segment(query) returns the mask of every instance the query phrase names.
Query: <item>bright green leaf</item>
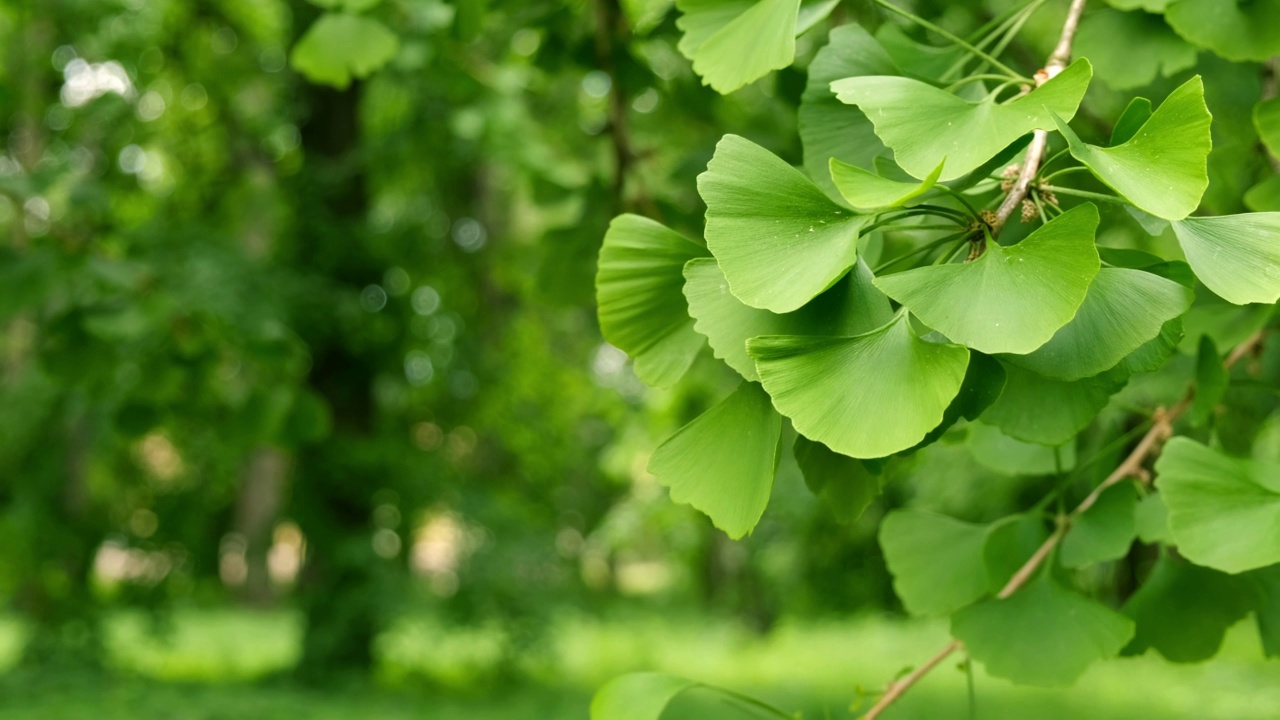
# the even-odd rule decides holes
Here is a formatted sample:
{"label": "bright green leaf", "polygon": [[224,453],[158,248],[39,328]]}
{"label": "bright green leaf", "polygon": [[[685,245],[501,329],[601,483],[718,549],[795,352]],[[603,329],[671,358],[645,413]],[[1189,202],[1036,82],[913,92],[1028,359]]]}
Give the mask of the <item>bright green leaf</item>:
{"label": "bright green leaf", "polygon": [[1251,213],[1214,217],[1194,217],[1173,223],[1174,231],[1190,265],[1199,279],[1214,293],[1234,304],[1260,303],[1271,304],[1280,299],[1280,213]]}
{"label": "bright green leaf", "polygon": [[1141,499],[1136,506],[1134,516],[1136,536],[1141,541],[1148,544],[1169,544],[1173,542],[1172,535],[1168,525],[1168,511],[1162,497],[1159,493],[1150,493]]}
{"label": "bright green leaf", "polygon": [[1027,443],[1008,436],[995,427],[979,422],[969,424],[967,443],[973,457],[982,465],[1002,474],[1011,476],[1028,475],[1048,475],[1072,470],[1076,462],[1075,444],[1070,443],[1056,448],[1037,444]]}
{"label": "bright green leaf", "polygon": [[747,355],[746,340],[763,335],[856,335],[880,327],[893,316],[888,300],[874,287],[870,271],[861,260],[849,275],[800,309],[781,315],[747,306],[730,293],[728,285],[714,258],[702,258],[690,261],[685,268],[686,283],[684,287],[690,314],[695,320],[695,330],[707,337],[715,356],[722,359],[747,380],[759,380],[754,361]]}
{"label": "bright green leaf", "polygon": [[1141,97],[1135,97],[1130,102],[1117,120],[1113,128],[1109,144],[1111,146],[1121,145],[1131,139],[1153,114],[1153,105],[1149,99]]}
{"label": "bright green leaf", "polygon": [[1008,361],[1047,377],[1064,380],[1075,380],[1096,375],[1114,366],[1128,355],[1159,335],[1165,323],[1185,313],[1195,297],[1190,289],[1178,283],[1145,271],[1122,268],[1102,268],[1089,287],[1087,296],[1073,319],[1059,330],[1047,343],[1027,355],[1007,357]]}
{"label": "bright green leaf", "polygon": [[1254,107],[1252,115],[1254,126],[1260,138],[1271,154],[1280,157],[1280,98],[1268,98],[1257,103]]}
{"label": "bright green leaf", "polygon": [[909,204],[933,188],[943,169],[944,163],[940,163],[925,179],[919,182],[904,182],[889,179],[832,157],[830,164],[830,174],[839,193],[854,209],[865,210],[905,206]]}
{"label": "bright green leaf", "polygon": [[987,538],[987,526],[968,523],[946,516],[918,510],[896,510],[886,515],[881,524],[879,539],[889,569],[893,577],[894,590],[912,615],[935,616],[947,615],[987,595],[988,583],[983,554]]}
{"label": "bright green leaf", "polygon": [[370,18],[344,13],[329,12],[322,15],[306,32],[292,50],[291,64],[312,82],[344,89],[350,84],[352,78],[365,78],[394,58],[399,48],[399,37],[379,22]]}
{"label": "bright green leaf", "polygon": [[925,342],[916,336],[904,314],[877,330],[853,337],[766,336],[749,340],[748,347],[765,387],[779,411],[791,419],[798,432],[850,457],[872,458],[885,456],[913,446],[943,419],[944,412],[959,390],[968,361],[968,350],[959,346]]}
{"label": "bright green leaf", "polygon": [[1074,47],[1074,56],[1089,58],[1099,78],[1114,90],[1126,90],[1146,86],[1153,82],[1158,75],[1168,77],[1193,66],[1197,57],[1197,50],[1180,38],[1160,17],[1143,12],[1120,12],[1112,10],[1103,10],[1086,16],[1080,24]]}
{"label": "bright green leaf", "polygon": [[1238,573],[1280,562],[1280,465],[1232,458],[1190,439],[1179,437],[1169,441],[1156,464],[1157,485],[1169,510],[1169,523],[1180,553],[1194,563],[1231,573]]}
{"label": "bright green leaf", "polygon": [[989,242],[985,253],[973,262],[923,267],[877,278],[875,285],[922,320],[952,340],[987,353],[1029,353],[1044,344],[1076,315],[1101,264],[1093,241],[1099,218],[1095,206],[1085,203],[1057,217],[1015,245],[1006,247]]}
{"label": "bright green leaf", "polygon": [[1068,117],[1073,116],[1093,75],[1088,61],[1081,59],[1031,93],[999,105],[993,97],[974,103],[925,83],[907,78],[883,76],[853,77],[835,81],[830,86],[841,101],[859,106],[871,120],[880,139],[893,151],[897,163],[914,177],[924,179],[946,157],[946,167],[940,179],[944,181],[955,179],[976,168],[1023,135],[1035,129],[1053,128],[1053,113]]}
{"label": "bright green leaf", "polygon": [[1258,183],[1247,190],[1244,196],[1244,204],[1250,210],[1256,212],[1280,212],[1280,174],[1273,174]]}
{"label": "bright green leaf", "polygon": [[1227,629],[1243,618],[1251,608],[1251,599],[1243,580],[1214,570],[1197,566],[1166,553],[1160,556],[1151,574],[1124,605],[1123,612],[1135,621],[1135,634],[1124,654],[1140,654],[1153,647],[1169,661],[1186,663],[1206,660],[1217,654]]}
{"label": "bright green leaf", "polygon": [[784,314],[797,309],[837,281],[856,262],[857,236],[870,217],[857,215],[835,204],[800,172],[757,144],[735,135],[726,135],[720,142],[706,172],[698,176],[698,189],[707,206],[706,241],[727,279],[734,295],[750,306]]}
{"label": "bright green leaf", "polygon": [[1095,377],[1072,381],[1054,380],[1006,363],[1007,378],[1005,388],[999,399],[981,416],[983,421],[996,426],[1010,436],[1029,442],[1050,445],[1063,444],[1089,425],[1109,400],[1111,396],[1127,383],[1127,372],[1119,368]]}
{"label": "bright green leaf", "polygon": [[685,33],[678,46],[681,53],[692,61],[694,70],[706,84],[723,94],[732,92],[772,71],[789,66],[794,59],[796,35],[809,28],[832,10],[837,3],[830,0],[809,0],[802,6],[801,0],[677,0],[677,8],[683,13],[676,24]]}
{"label": "bright green leaf", "polygon": [[1280,34],[1274,30],[1280,26],[1280,4],[1269,0],[1173,0],[1165,12],[1165,20],[1184,38],[1195,45],[1209,49],[1225,59],[1238,62],[1245,61],[1263,62],[1280,53]]}
{"label": "bright green leaf", "polygon": [[1176,88],[1128,142],[1112,147],[1100,147],[1084,143],[1064,121],[1056,118],[1059,131],[1067,138],[1071,154],[1087,166],[1102,181],[1141,209],[1163,219],[1180,220],[1196,210],[1208,184],[1207,159],[1213,143],[1210,134],[1211,117],[1204,100],[1203,84],[1198,75]]}
{"label": "bright green leaf", "polygon": [[938,440],[961,419],[975,420],[1000,396],[1005,384],[1006,374],[1002,365],[995,359],[984,354],[971,352],[968,366],[959,391],[944,413],[942,422],[930,431],[921,441],[911,448],[902,452],[910,453],[932,444]]}
{"label": "bright green leaf", "polygon": [[684,375],[703,345],[703,339],[694,330],[682,292],[684,282],[683,267],[689,260],[706,255],[705,250],[683,236],[654,221],[634,215],[620,215],[612,221],[601,248],[596,283],[599,322],[604,338],[633,357],[636,375],[647,384],[663,387],[672,385]]}
{"label": "bright green leaf", "polygon": [[1172,3],[1178,0],[1106,0],[1111,6],[1121,10],[1144,10],[1151,13],[1162,13]]}
{"label": "bright green leaf", "polygon": [[672,501],[688,504],[708,515],[714,524],[735,540],[750,532],[758,522],[768,503],[778,461],[781,419],[758,384],[744,382],[733,394],[682,428],[655,450],[647,468],[663,485],[670,487]]}
{"label": "bright green leaf", "polygon": [[1094,662],[1115,656],[1133,635],[1134,627],[1132,621],[1100,604],[1060,587],[1046,572],[1007,599],[986,601],[962,610],[952,617],[952,635],[963,643],[970,654],[984,665],[991,675],[1026,684],[1056,686],[1071,684]]}
{"label": "bright green leaf", "polygon": [[1083,568],[1097,563],[1120,559],[1126,555],[1136,536],[1135,513],[1137,498],[1134,487],[1126,482],[1106,489],[1093,505],[1075,520],[1062,542],[1059,553],[1059,560],[1066,568]]}
{"label": "bright green leaf", "polygon": [[625,675],[614,679],[601,688],[593,698],[590,710],[590,720],[658,720],[669,703],[682,692],[700,685],[682,678],[659,673],[645,672]]}
{"label": "bright green leaf", "polygon": [[821,443],[812,441],[798,434],[792,450],[808,487],[816,495],[822,497],[838,521],[844,524],[850,524],[856,521],[880,493],[880,479],[864,462],[834,452]]}
{"label": "bright green leaf", "polygon": [[966,49],[954,44],[941,47],[918,42],[906,34],[899,26],[892,23],[884,23],[876,30],[875,38],[890,56],[896,66],[902,70],[901,74],[928,82],[938,84],[944,74],[959,59],[966,55]]}

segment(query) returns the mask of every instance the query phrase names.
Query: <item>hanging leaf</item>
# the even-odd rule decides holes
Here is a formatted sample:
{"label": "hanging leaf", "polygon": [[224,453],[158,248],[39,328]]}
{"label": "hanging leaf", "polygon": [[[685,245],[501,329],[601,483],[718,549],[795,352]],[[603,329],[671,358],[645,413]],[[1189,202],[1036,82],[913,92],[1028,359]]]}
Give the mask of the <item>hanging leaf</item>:
{"label": "hanging leaf", "polygon": [[1274,29],[1280,26],[1280,5],[1273,2],[1248,0],[1176,0],[1167,4],[1165,19],[1178,34],[1193,44],[1210,50],[1228,60],[1239,62],[1248,61],[1263,62],[1280,53],[1280,36]]}
{"label": "hanging leaf", "polygon": [[1235,459],[1187,438],[1178,437],[1169,441],[1156,464],[1157,483],[1169,512],[1169,523],[1180,553],[1194,563],[1234,574],[1280,562],[1280,466],[1255,461]]}
{"label": "hanging leaf", "polygon": [[1065,443],[1090,424],[1112,396],[1126,384],[1128,376],[1124,369],[1118,368],[1098,376],[1069,382],[1051,379],[1006,363],[1007,378],[1004,390],[999,399],[981,416],[984,422],[997,426],[1006,434],[1024,441],[1048,445],[1059,445]]}
{"label": "hanging leaf", "polygon": [[896,510],[886,515],[881,524],[879,539],[893,582],[895,591],[909,613],[921,616],[945,616],[987,595],[988,584],[983,552],[986,544],[988,527],[961,521],[944,515],[916,510]]}
{"label": "hanging leaf", "polygon": [[726,135],[719,143],[706,172],[698,176],[698,189],[707,206],[706,241],[730,284],[731,293],[750,306],[781,313],[795,311],[837,281],[856,262],[857,236],[870,217],[857,215],[835,204],[801,173],[765,149],[739,136]]}
{"label": "hanging leaf", "polygon": [[1056,118],[1058,130],[1067,138],[1071,154],[1083,163],[1102,181],[1139,208],[1166,220],[1181,220],[1197,208],[1208,184],[1207,159],[1212,146],[1210,131],[1211,118],[1204,100],[1203,84],[1198,75],[1173,91],[1136,133],[1125,143],[1112,147],[1100,147],[1084,143],[1064,121]]}
{"label": "hanging leaf", "polygon": [[1013,515],[1001,519],[990,526],[984,557],[988,579],[988,587],[993,594],[1000,592],[1009,581],[1038,550],[1049,536],[1043,519],[1039,513],[1032,512]]}
{"label": "hanging leaf", "polygon": [[1029,353],[1044,344],[1076,314],[1100,265],[1093,238],[1099,219],[1095,206],[1083,203],[1042,226],[1016,245],[1006,247],[989,242],[985,253],[974,262],[923,267],[877,278],[875,284],[889,297],[901,303],[925,323],[954,341],[986,353]]}
{"label": "hanging leaf", "polygon": [[1174,231],[1190,265],[1199,279],[1215,294],[1234,304],[1260,303],[1271,304],[1280,299],[1280,213],[1251,213],[1214,217],[1194,217],[1173,223]]}
{"label": "hanging leaf", "polygon": [[1053,128],[1053,113],[1067,117],[1073,117],[1088,85],[1093,72],[1087,60],[1079,60],[1040,87],[1019,98],[1000,104],[993,97],[977,102],[969,101],[923,82],[901,77],[878,76],[845,78],[832,83],[831,88],[842,102],[857,105],[873,122],[877,136],[893,151],[898,164],[915,178],[924,179],[944,157],[947,164],[939,180],[946,181],[960,177],[982,164],[1023,135],[1037,129]]}
{"label": "hanging leaf", "polygon": [[1161,368],[1177,350],[1184,335],[1182,318],[1176,318],[1164,324],[1158,337],[1149,341],[1127,356],[1116,367],[1117,371],[1132,375],[1153,372]]}
{"label": "hanging leaf", "polygon": [[870,210],[908,205],[933,188],[946,162],[941,162],[925,179],[917,183],[892,180],[839,160],[833,157],[830,162],[830,175],[841,196],[855,209]]}
{"label": "hanging leaf", "polygon": [[834,452],[822,444],[797,435],[793,452],[809,490],[823,499],[838,521],[844,524],[853,524],[880,493],[880,479],[864,462]]}
{"label": "hanging leaf", "polygon": [[1072,470],[1076,462],[1075,446],[1072,442],[1059,447],[1052,447],[1024,442],[1008,436],[995,427],[976,421],[968,426],[967,444],[972,455],[980,464],[995,471],[1009,476],[1032,475],[1049,475]]}
{"label": "hanging leaf", "polygon": [[636,375],[651,386],[668,387],[684,375],[703,345],[703,338],[695,332],[682,292],[684,282],[683,267],[689,260],[707,255],[705,250],[683,236],[654,221],[634,215],[620,215],[612,221],[601,246],[596,282],[599,321],[604,338],[633,357]]}
{"label": "hanging leaf", "polygon": [[803,4],[798,0],[677,0],[677,7],[682,14],[676,23],[684,34],[678,46],[681,53],[693,63],[693,68],[706,84],[722,94],[730,93],[772,71],[790,66],[795,56],[795,37],[822,19],[838,4],[836,0],[807,0]]}
{"label": "hanging leaf", "polygon": [[709,516],[714,525],[736,540],[750,532],[758,522],[768,503],[778,459],[781,419],[770,404],[768,397],[756,383],[743,382],[733,394],[679,430],[652,453],[648,469],[663,485],[670,487],[672,501],[689,504]]}
{"label": "hanging leaf", "polygon": [[959,391],[944,413],[942,422],[934,428],[916,445],[906,450],[901,454],[909,454],[932,444],[938,440],[961,419],[976,420],[999,396],[1004,388],[1006,376],[1003,366],[995,359],[981,353],[971,352],[968,366]]}
{"label": "hanging leaf", "polygon": [[943,76],[956,61],[966,56],[968,50],[958,45],[939,47],[918,42],[909,36],[898,26],[892,23],[884,23],[876,30],[875,37],[892,59],[895,65],[902,70],[901,74],[934,84],[940,84]]}
{"label": "hanging leaf", "polygon": [[858,24],[846,24],[831,30],[829,44],[818,51],[808,69],[808,79],[798,112],[798,130],[804,150],[804,166],[810,178],[833,198],[840,198],[829,174],[829,163],[833,158],[866,169],[871,169],[875,158],[888,152],[874,132],[872,124],[861,111],[838,100],[830,87],[832,81],[853,76],[898,74],[898,70],[880,44]]}
{"label": "hanging leaf", "polygon": [[591,704],[590,715],[591,720],[659,720],[670,703],[683,693],[692,690],[708,692],[716,696],[723,703],[739,707],[744,711],[743,716],[784,718],[792,716],[782,710],[750,697],[735,692],[661,673],[643,672],[621,676],[609,682],[597,692]]}
{"label": "hanging leaf", "polygon": [[1128,355],[1159,335],[1165,323],[1186,313],[1195,295],[1189,288],[1151,273],[1125,268],[1103,268],[1096,275],[1077,314],[1046,343],[1029,354],[1007,356],[1008,361],[1047,377],[1064,380],[1075,380],[1096,375],[1113,367]]}
{"label": "hanging leaf", "polygon": [[1123,482],[1104,491],[1095,504],[1075,520],[1062,542],[1058,557],[1063,566],[1075,569],[1122,558],[1127,554],[1136,536],[1135,513],[1137,498],[1134,486]]}
{"label": "hanging leaf", "polygon": [[1158,76],[1170,77],[1193,66],[1197,57],[1196,49],[1183,40],[1158,16],[1142,12],[1120,12],[1112,10],[1103,10],[1086,16],[1080,24],[1074,47],[1074,56],[1087,58],[1092,64],[1099,78],[1113,90],[1126,90],[1150,85]]}
{"label": "hanging leaf", "polygon": [[835,451],[855,458],[874,458],[889,455],[914,445],[942,420],[945,409],[958,392],[965,373],[969,352],[961,346],[925,342],[916,336],[904,313],[877,330],[852,337],[765,336],[748,341],[748,352],[755,360],[763,383],[778,410],[791,419],[799,433],[823,443]]}
{"label": "hanging leaf", "polygon": [[1146,544],[1169,544],[1173,542],[1172,535],[1168,525],[1168,511],[1162,497],[1159,493],[1150,493],[1140,500],[1135,509],[1135,528],[1137,538]]}
{"label": "hanging leaf", "polygon": [[1120,145],[1131,139],[1153,114],[1153,105],[1149,99],[1141,97],[1136,97],[1131,100],[1114,125],[1109,145],[1114,146]]}
{"label": "hanging leaf", "polygon": [[1160,556],[1151,574],[1124,605],[1123,612],[1135,621],[1135,635],[1123,653],[1127,655],[1141,654],[1153,648],[1170,661],[1185,663],[1207,660],[1217,654],[1227,630],[1251,610],[1250,598],[1244,580],[1210,569],[1196,566],[1167,553]]}
{"label": "hanging leaf", "polygon": [[880,327],[893,316],[888,300],[874,287],[870,270],[861,260],[849,275],[799,310],[781,315],[747,306],[730,293],[728,285],[714,258],[703,258],[690,261],[685,268],[686,283],[684,287],[690,314],[695,320],[695,330],[707,337],[715,356],[722,359],[747,380],[759,380],[754,361],[747,355],[746,340],[762,335],[856,335]]}
{"label": "hanging leaf", "polygon": [[1252,114],[1253,123],[1259,137],[1272,155],[1280,157],[1280,98],[1269,98],[1259,102],[1254,106]]}
{"label": "hanging leaf", "polygon": [[1198,426],[1206,423],[1225,394],[1229,385],[1229,375],[1222,363],[1222,359],[1212,338],[1208,335],[1203,335],[1198,346],[1195,388],[1195,392],[1189,414],[1192,424]]}
{"label": "hanging leaf", "polygon": [[1250,210],[1256,212],[1280,212],[1280,174],[1273,174],[1250,188],[1244,195],[1244,204]]}
{"label": "hanging leaf", "polygon": [[341,12],[330,12],[324,14],[309,28],[292,50],[291,65],[314,83],[346,89],[353,78],[365,78],[394,58],[399,48],[399,37],[377,20]]}

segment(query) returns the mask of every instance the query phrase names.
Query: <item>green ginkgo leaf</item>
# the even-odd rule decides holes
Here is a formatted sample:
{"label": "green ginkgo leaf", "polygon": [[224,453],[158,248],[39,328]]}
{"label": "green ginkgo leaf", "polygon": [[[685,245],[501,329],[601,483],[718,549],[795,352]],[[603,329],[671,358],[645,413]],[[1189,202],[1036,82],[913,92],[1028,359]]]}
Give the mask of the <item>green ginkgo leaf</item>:
{"label": "green ginkgo leaf", "polygon": [[1165,11],[1165,19],[1179,35],[1193,44],[1210,50],[1226,59],[1238,62],[1246,61],[1263,62],[1280,53],[1280,33],[1275,32],[1275,28],[1280,27],[1280,4],[1267,0],[1173,0]]}
{"label": "green ginkgo leaf", "polygon": [[1169,512],[1169,524],[1180,553],[1192,562],[1233,574],[1280,563],[1280,466],[1263,462],[1233,458],[1190,439],[1179,437],[1169,441],[1156,464],[1157,484]]}
{"label": "green ginkgo leaf", "polygon": [[799,171],[760,146],[736,135],[726,135],[718,144],[707,171],[698,176],[698,189],[707,206],[705,237],[735,296],[751,306],[783,314],[800,308],[843,276],[856,262],[858,233],[870,218],[838,206]]}
{"label": "green ginkgo leaf", "polygon": [[1057,217],[1015,245],[1006,247],[989,242],[985,253],[973,262],[923,267],[877,278],[876,285],[888,296],[902,304],[925,323],[954,341],[986,353],[1028,353],[1043,345],[1076,315],[1101,264],[1093,241],[1099,218],[1095,206],[1085,203]]}
{"label": "green ginkgo leaf", "polygon": [[985,601],[961,610],[952,617],[952,635],[963,643],[972,657],[982,663],[991,675],[1023,684],[1057,686],[1073,683],[1092,663],[1116,656],[1134,634],[1134,624],[1130,619],[1096,602],[1063,588],[1054,581],[1051,573],[1042,572],[1039,577],[1006,599]]}
{"label": "green ginkgo leaf", "polygon": [[975,460],[980,464],[999,473],[1010,476],[1029,475],[1047,475],[1070,471],[1075,467],[1077,457],[1074,443],[1068,443],[1059,447],[1053,447],[1021,441],[1005,434],[996,427],[980,422],[968,424],[967,445]]}
{"label": "green ginkgo leaf", "polygon": [[1075,520],[1061,544],[1059,554],[1060,561],[1066,568],[1083,568],[1097,563],[1120,559],[1126,555],[1136,536],[1135,512],[1138,498],[1132,484],[1121,484],[1110,488],[1103,493],[1094,504]]}
{"label": "green ginkgo leaf", "polygon": [[802,472],[806,484],[812,492],[825,500],[825,504],[839,522],[849,524],[855,522],[880,493],[881,479],[866,462],[834,452],[821,443],[810,440],[802,435],[797,435],[793,448],[793,454]]}
{"label": "green ginkgo leaf", "polygon": [[1090,424],[1114,394],[1126,384],[1128,379],[1127,369],[1119,367],[1097,376],[1074,381],[1054,380],[1011,364],[1005,364],[1007,376],[1004,392],[981,417],[984,422],[997,426],[1006,434],[1024,441],[1047,445],[1059,445],[1065,443]]}
{"label": "green ginkgo leaf", "polygon": [[1059,330],[1049,341],[1029,354],[1007,356],[1008,361],[1048,377],[1063,380],[1075,380],[1096,375],[1114,366],[1131,353],[1159,335],[1165,323],[1185,313],[1195,297],[1192,290],[1178,283],[1148,272],[1124,268],[1103,268],[1096,275],[1081,306],[1073,319]]}
{"label": "green ginkgo leaf", "polygon": [[746,340],[762,335],[855,335],[880,327],[893,316],[888,299],[874,287],[870,270],[860,260],[852,272],[825,292],[798,310],[781,315],[748,306],[732,295],[722,272],[713,257],[689,261],[684,270],[686,281],[684,288],[689,310],[695,321],[694,328],[708,339],[714,353],[747,380],[759,380],[754,361],[747,355]]}
{"label": "green ginkgo leaf", "polygon": [[1272,155],[1280,157],[1280,98],[1268,98],[1257,103],[1254,107],[1252,115],[1253,123],[1259,137]]}
{"label": "green ginkgo leaf", "polygon": [[765,336],[748,341],[748,351],[755,360],[762,382],[779,411],[791,419],[798,432],[848,456],[859,458],[883,457],[913,446],[942,421],[945,410],[960,389],[968,361],[968,350],[960,346],[926,342],[916,336],[905,314],[875,331],[852,337]]}
{"label": "green ginkgo leaf", "polygon": [[830,176],[841,196],[855,209],[870,210],[908,205],[934,187],[943,169],[945,162],[941,162],[926,178],[919,182],[906,182],[889,179],[832,157],[830,161]]}
{"label": "green ginkgo leaf", "polygon": [[808,69],[808,79],[798,112],[798,129],[804,152],[804,166],[809,176],[833,198],[839,197],[829,173],[829,161],[834,158],[865,169],[873,168],[874,158],[887,154],[887,150],[875,134],[872,124],[859,109],[839,101],[831,89],[831,82],[842,78],[865,75],[897,75],[898,69],[878,42],[859,25],[850,23],[831,30],[829,43],[817,52]]}
{"label": "green ginkgo leaf", "polygon": [[1124,605],[1122,612],[1135,620],[1136,631],[1131,643],[1125,649],[1125,655],[1140,654],[1153,647],[1169,661],[1187,663],[1204,661],[1217,654],[1228,629],[1246,616],[1250,610],[1250,595],[1244,579],[1192,564],[1171,554],[1161,554],[1153,570]]}
{"label": "green ginkgo leaf", "polygon": [[705,249],[661,224],[636,215],[620,215],[612,221],[601,246],[596,283],[599,322],[604,338],[633,357],[636,375],[646,383],[660,387],[671,386],[684,375],[703,345],[703,339],[694,329],[682,291],[684,265],[691,259],[707,255]]}
{"label": "green ginkgo leaf", "polygon": [[669,703],[682,692],[698,686],[695,682],[662,673],[646,672],[624,675],[612,680],[597,691],[591,703],[590,720],[658,720]]}
{"label": "green ginkgo leaf", "polygon": [[982,164],[1023,135],[1037,129],[1053,128],[1053,113],[1067,117],[1073,116],[1088,86],[1093,71],[1087,60],[1078,60],[1055,77],[1026,95],[1004,103],[997,103],[993,96],[978,102],[968,101],[924,82],[902,77],[880,76],[851,77],[835,81],[830,86],[841,101],[859,106],[874,125],[877,135],[893,152],[898,164],[915,178],[924,179],[946,157],[946,166],[939,179],[944,181],[958,178]]}
{"label": "green ginkgo leaf", "polygon": [[1239,305],[1251,303],[1275,303],[1280,297],[1280,211],[1211,217],[1194,217],[1173,223],[1174,231],[1190,265],[1199,279],[1213,292],[1229,302]]}
{"label": "green ginkgo leaf", "polygon": [[353,78],[365,78],[392,60],[399,49],[399,36],[377,20],[344,12],[329,12],[322,15],[306,32],[294,47],[291,56],[291,65],[313,82],[345,89]]}
{"label": "green ginkgo leaf", "polygon": [[1158,75],[1168,77],[1193,66],[1197,57],[1196,49],[1183,40],[1158,16],[1143,12],[1120,12],[1112,10],[1103,10],[1087,16],[1080,24],[1074,48],[1075,56],[1088,58],[1093,65],[1099,79],[1115,90],[1125,90],[1146,86],[1153,82]]}
{"label": "green ginkgo leaf", "polygon": [[1102,181],[1142,210],[1167,220],[1180,220],[1196,210],[1208,185],[1207,161],[1212,145],[1210,131],[1211,117],[1204,100],[1203,82],[1197,75],[1172,92],[1128,141],[1112,147],[1100,147],[1084,143],[1062,119],[1055,118],[1058,129],[1067,139],[1071,154],[1083,163]]}
{"label": "green ginkgo leaf", "polygon": [[989,526],[964,522],[944,515],[918,510],[894,510],[883,518],[878,538],[892,576],[895,591],[911,615],[934,616],[947,615],[987,595],[988,585],[984,554]]}
{"label": "green ginkgo leaf", "polygon": [[1130,140],[1152,115],[1154,111],[1151,101],[1142,97],[1135,97],[1130,102],[1115,123],[1110,140],[1109,145],[1114,146],[1120,145]]}

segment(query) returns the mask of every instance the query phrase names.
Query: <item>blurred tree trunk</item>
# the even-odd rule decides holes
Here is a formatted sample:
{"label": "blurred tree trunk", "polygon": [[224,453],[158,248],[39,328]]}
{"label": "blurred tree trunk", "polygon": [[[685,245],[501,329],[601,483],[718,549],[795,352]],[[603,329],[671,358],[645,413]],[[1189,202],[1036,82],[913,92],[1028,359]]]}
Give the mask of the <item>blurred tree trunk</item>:
{"label": "blurred tree trunk", "polygon": [[273,606],[277,599],[269,566],[269,555],[273,540],[273,531],[284,500],[290,457],[281,449],[270,447],[262,447],[251,453],[237,496],[233,529],[245,539],[246,577],[238,593],[242,601],[254,606],[264,608]]}

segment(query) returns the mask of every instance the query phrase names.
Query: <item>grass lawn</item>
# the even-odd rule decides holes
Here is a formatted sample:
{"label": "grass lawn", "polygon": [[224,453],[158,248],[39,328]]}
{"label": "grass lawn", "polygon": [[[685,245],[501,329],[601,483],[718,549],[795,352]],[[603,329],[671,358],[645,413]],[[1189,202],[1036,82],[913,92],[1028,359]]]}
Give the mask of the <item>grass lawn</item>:
{"label": "grass lawn", "polygon": [[[497,681],[492,670],[505,651],[505,635],[494,629],[451,629],[427,619],[406,622],[382,640],[379,682],[353,687],[308,689],[265,678],[297,660],[297,618],[289,613],[260,614],[230,610],[179,613],[167,638],[156,638],[139,615],[120,615],[111,621],[108,638],[116,674],[105,679],[11,673],[0,677],[0,720],[67,720],[161,718],[178,720],[335,719],[372,718],[430,720],[585,720],[592,689],[618,673],[643,669],[662,670],[752,693],[813,720],[853,718],[847,706],[857,687],[877,688],[898,669],[927,656],[946,639],[945,625],[870,617],[839,622],[784,625],[766,637],[755,636],[727,622],[649,618],[598,620],[566,618],[555,627],[548,646],[522,662],[526,683]],[[977,718],[984,720],[1191,720],[1275,720],[1280,717],[1280,662],[1263,662],[1251,622],[1234,628],[1219,659],[1204,665],[1177,666],[1152,656],[1116,660],[1094,666],[1073,689],[1025,689],[975,672]],[[942,666],[885,719],[938,720],[969,718],[966,675],[951,664]],[[663,720],[705,720],[746,717],[695,697],[665,715]],[[20,627],[0,623],[0,664],[20,647]]]}

